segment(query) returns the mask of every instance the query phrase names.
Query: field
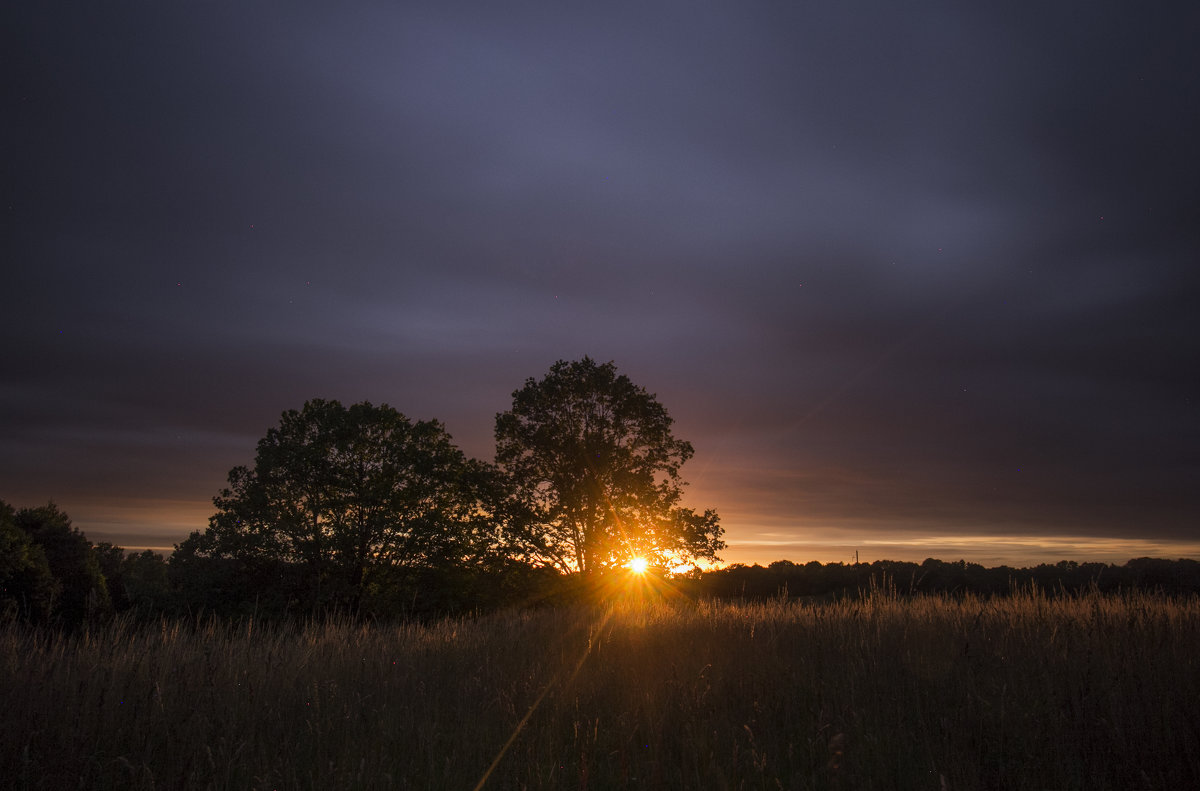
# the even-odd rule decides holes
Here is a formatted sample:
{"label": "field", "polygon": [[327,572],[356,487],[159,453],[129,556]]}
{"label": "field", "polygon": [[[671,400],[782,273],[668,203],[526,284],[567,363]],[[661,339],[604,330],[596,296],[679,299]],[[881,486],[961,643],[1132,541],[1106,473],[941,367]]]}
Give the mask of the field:
{"label": "field", "polygon": [[71,636],[13,626],[0,628],[0,784],[15,789],[479,789],[1175,789],[1200,787],[1200,601],[1139,594],[1050,598],[1034,591],[1002,599],[905,598],[878,590],[863,598],[821,605],[778,600],[756,605],[657,601],[538,609],[421,625],[385,626],[344,622],[291,626],[119,622]]}

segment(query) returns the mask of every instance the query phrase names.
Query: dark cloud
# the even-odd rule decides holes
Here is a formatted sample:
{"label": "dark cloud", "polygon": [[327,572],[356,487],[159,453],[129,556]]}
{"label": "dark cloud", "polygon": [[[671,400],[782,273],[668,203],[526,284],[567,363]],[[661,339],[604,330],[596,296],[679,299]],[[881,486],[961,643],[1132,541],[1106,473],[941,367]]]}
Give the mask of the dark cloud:
{"label": "dark cloud", "polygon": [[315,396],[390,403],[416,418],[440,417],[469,453],[490,457],[492,419],[519,385],[560,358],[608,358],[663,400],[698,453],[688,470],[694,500],[724,513],[734,560],[877,546],[913,553],[1021,554],[1196,551],[1200,269],[1199,61],[1193,53],[1200,11],[1048,3],[965,8],[959,4],[609,4],[586,8],[528,2],[479,9],[451,4],[125,5],[68,10],[49,4],[4,10],[2,228],[6,250],[0,496],[23,505],[54,497],[87,529],[153,541],[203,526],[206,502],[282,411]]}

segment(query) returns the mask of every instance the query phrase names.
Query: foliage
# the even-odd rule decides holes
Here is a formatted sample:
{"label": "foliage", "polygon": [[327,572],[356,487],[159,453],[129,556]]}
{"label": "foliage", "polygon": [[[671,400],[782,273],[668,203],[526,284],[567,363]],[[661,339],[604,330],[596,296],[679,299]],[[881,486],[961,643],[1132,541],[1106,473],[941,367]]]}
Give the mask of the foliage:
{"label": "foliage", "polygon": [[847,597],[883,585],[904,594],[938,593],[1001,596],[1035,586],[1051,595],[1088,591],[1157,590],[1173,594],[1200,593],[1200,562],[1188,559],[1173,560],[1138,558],[1121,565],[1067,561],[1024,568],[1003,566],[988,568],[962,560],[950,562],[929,558],[920,563],[893,561],[849,564],[809,562],[801,565],[782,559],[767,566],[734,564],[725,568],[706,571],[688,582],[681,582],[695,596],[750,599],[785,597]]}
{"label": "foliage", "polygon": [[700,559],[715,559],[724,545],[717,515],[711,510],[700,513],[679,506],[684,484],[678,470],[694,454],[691,444],[672,436],[672,419],[655,397],[617,373],[614,363],[598,364],[586,357],[576,362],[557,361],[541,381],[530,378],[513,396],[512,409],[496,416],[496,458],[498,467],[506,473],[531,521],[526,548],[529,557],[567,571],[587,572],[623,565],[636,555],[651,559],[658,565],[670,567]]}
{"label": "foliage", "polygon": [[466,458],[437,421],[412,421],[387,405],[355,404],[347,408],[336,401],[311,400],[299,410],[284,411],[278,426],[269,430],[258,446],[254,467],[236,467],[229,473],[229,486],[213,499],[217,509],[205,534],[195,533],[178,548],[194,557],[237,560],[248,571],[262,572],[286,564],[301,566],[312,605],[340,602],[354,606],[361,600],[368,571],[378,567],[414,568],[466,562],[493,549],[494,535],[487,517],[493,482],[489,467]]}
{"label": "foliage", "polygon": [[128,603],[128,607],[151,613],[164,609],[170,601],[170,589],[166,562],[162,555],[148,549],[138,553],[129,553],[124,556],[121,565],[121,577]]}
{"label": "foliage", "polygon": [[53,503],[41,507],[20,509],[15,516],[15,523],[45,555],[49,571],[54,578],[59,594],[54,600],[53,617],[66,625],[76,625],[111,612],[111,603],[104,575],[101,570],[98,557],[84,534],[72,526],[70,518]]}
{"label": "foliage", "polygon": [[138,553],[129,553],[123,548],[107,542],[98,542],[94,548],[101,570],[104,575],[114,609],[119,612],[134,609],[139,610],[146,614],[162,611],[170,606],[170,586],[167,574],[167,563],[161,555],[148,549]]}
{"label": "foliage", "polygon": [[311,595],[305,566],[259,555],[224,556],[217,550],[212,535],[194,531],[189,538],[177,546],[168,561],[168,577],[178,611],[198,615],[202,613],[236,617],[257,615],[275,617],[311,607]]}
{"label": "foliage", "polygon": [[129,608],[129,599],[125,586],[122,571],[122,565],[125,558],[125,549],[108,542],[98,542],[92,546],[99,568],[104,578],[114,610],[121,611]]}
{"label": "foliage", "polygon": [[467,566],[462,564],[415,568],[379,567],[369,573],[359,613],[390,621],[397,618],[427,620],[444,617],[448,614],[479,613],[509,607],[535,604],[545,600],[559,576],[553,570],[534,566],[512,558],[495,557],[490,562]]}
{"label": "foliage", "polygon": [[466,788],[485,788],[825,789],[1200,788],[1195,646],[1200,643],[1200,597],[1170,598],[1142,593],[1045,597],[1033,591],[1006,598],[923,596],[906,599],[880,592],[816,606],[782,601],[736,604],[668,602],[601,607],[561,607],[387,627],[340,620],[310,625],[169,621],[137,627],[123,620],[85,634],[52,634],[17,626],[0,627],[0,774],[8,788],[320,788],[325,789]]}
{"label": "foliage", "polygon": [[15,509],[0,500],[0,622],[17,619],[41,622],[49,619],[55,598],[61,587],[51,573],[47,559],[41,547],[33,543],[28,534],[17,526]]}

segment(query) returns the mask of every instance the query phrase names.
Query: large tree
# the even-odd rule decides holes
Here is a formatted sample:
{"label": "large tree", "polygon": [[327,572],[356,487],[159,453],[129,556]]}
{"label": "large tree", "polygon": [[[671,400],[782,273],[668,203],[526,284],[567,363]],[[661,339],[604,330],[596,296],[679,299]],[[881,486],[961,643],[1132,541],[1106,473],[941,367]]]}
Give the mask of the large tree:
{"label": "large tree", "polygon": [[387,405],[355,404],[347,408],[333,400],[311,400],[300,410],[289,410],[258,444],[254,466],[233,468],[228,485],[213,501],[217,509],[206,534],[194,533],[182,547],[184,554],[302,567],[317,601],[338,597],[357,602],[369,570],[382,567],[418,567],[462,561],[473,553],[486,551],[488,537],[485,502],[489,467],[467,459],[438,421],[412,421]]}
{"label": "large tree", "polygon": [[496,416],[496,465],[507,474],[531,517],[530,553],[566,571],[588,572],[625,564],[640,556],[666,568],[702,559],[715,560],[723,545],[717,514],[710,509],[701,513],[679,506],[684,484],[678,470],[694,454],[691,444],[672,436],[672,419],[656,397],[618,373],[613,362],[599,364],[587,357],[575,362],[557,361],[541,381],[531,378],[513,394],[512,409]]}

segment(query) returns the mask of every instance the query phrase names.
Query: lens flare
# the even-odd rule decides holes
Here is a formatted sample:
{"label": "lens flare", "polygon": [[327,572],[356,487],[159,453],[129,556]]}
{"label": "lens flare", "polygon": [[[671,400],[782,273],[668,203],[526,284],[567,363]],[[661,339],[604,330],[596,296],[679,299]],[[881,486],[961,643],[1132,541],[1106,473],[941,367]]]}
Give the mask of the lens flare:
{"label": "lens flare", "polygon": [[632,573],[639,574],[645,573],[648,567],[648,562],[645,558],[635,557],[629,561],[629,568]]}

